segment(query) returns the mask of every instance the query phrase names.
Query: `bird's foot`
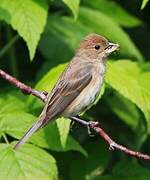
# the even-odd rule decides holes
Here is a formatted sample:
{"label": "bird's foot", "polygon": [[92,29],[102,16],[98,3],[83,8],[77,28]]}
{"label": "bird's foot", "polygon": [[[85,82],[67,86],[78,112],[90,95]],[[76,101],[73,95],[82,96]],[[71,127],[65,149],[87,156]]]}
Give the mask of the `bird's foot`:
{"label": "bird's foot", "polygon": [[45,96],[44,99],[45,104],[46,103],[48,99],[48,92],[46,91],[41,91],[41,93]]}
{"label": "bird's foot", "polygon": [[98,122],[93,121],[89,121],[89,125],[87,126],[88,128],[88,132],[89,136],[94,137],[96,134],[93,128],[94,127],[98,126]]}
{"label": "bird's foot", "polygon": [[115,144],[116,146],[115,142],[113,142],[109,144],[109,150],[115,150],[115,146],[116,148]]}

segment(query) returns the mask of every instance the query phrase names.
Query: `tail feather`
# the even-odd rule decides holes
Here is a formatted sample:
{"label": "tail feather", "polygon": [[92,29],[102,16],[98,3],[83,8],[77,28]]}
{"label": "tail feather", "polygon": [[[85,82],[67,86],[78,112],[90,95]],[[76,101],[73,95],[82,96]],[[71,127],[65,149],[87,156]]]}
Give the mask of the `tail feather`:
{"label": "tail feather", "polygon": [[15,149],[15,150],[19,148],[31,137],[33,133],[37,131],[39,129],[40,129],[43,123],[43,119],[41,119],[37,121],[24,135],[18,142],[14,147],[13,149]]}

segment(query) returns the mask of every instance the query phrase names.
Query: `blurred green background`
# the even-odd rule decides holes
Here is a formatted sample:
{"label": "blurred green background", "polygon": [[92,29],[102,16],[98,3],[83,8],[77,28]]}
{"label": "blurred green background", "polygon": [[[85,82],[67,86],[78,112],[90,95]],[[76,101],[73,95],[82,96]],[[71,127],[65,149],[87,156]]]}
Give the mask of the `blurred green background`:
{"label": "blurred green background", "polygon": [[[28,85],[36,88],[34,89],[50,91],[62,71],[73,55],[81,40],[89,33],[94,32],[104,36],[111,41],[120,45],[120,50],[109,57],[107,64],[107,71],[105,77],[105,83],[99,101],[81,117],[85,119],[99,121],[101,125],[111,136],[117,142],[135,150],[150,154],[150,61],[150,2],[147,0],[140,1],[132,0],[128,1],[124,0],[18,0],[0,0],[0,68]],[[26,145],[16,152],[12,151],[12,146],[26,131],[37,118],[41,111],[44,104],[34,97],[24,95],[17,89],[4,80],[0,79],[0,179],[4,180],[11,179],[39,179],[92,180],[107,180],[120,179],[131,180],[135,179],[146,180],[150,179],[150,162],[133,158],[121,152],[113,151],[109,151],[107,144],[99,136],[90,137],[86,129],[77,124],[70,127],[70,121],[66,119],[61,118],[34,134]]]}

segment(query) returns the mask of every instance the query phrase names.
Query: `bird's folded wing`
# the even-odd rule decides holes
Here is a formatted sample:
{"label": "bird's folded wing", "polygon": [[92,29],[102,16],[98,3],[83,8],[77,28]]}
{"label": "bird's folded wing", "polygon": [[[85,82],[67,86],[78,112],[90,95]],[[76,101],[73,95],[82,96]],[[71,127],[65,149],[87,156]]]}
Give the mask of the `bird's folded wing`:
{"label": "bird's folded wing", "polygon": [[73,101],[81,92],[90,82],[92,78],[92,77],[91,73],[87,72],[83,75],[83,71],[80,77],[80,73],[79,71],[78,76],[71,76],[74,78],[69,78],[69,80],[66,80],[60,79],[54,89],[52,93],[52,96],[50,96],[49,102],[47,105],[44,113],[46,113],[46,118],[43,119],[42,127],[46,125],[49,121],[49,119],[51,119],[60,115]]}

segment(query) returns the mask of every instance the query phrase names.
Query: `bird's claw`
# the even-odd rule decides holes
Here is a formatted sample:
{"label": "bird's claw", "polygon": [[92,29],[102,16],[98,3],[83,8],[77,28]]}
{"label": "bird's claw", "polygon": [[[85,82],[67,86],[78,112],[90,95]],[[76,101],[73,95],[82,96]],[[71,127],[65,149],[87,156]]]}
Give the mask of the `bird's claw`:
{"label": "bird's claw", "polygon": [[42,91],[42,92],[46,97],[48,94],[48,92],[46,91]]}
{"label": "bird's claw", "polygon": [[92,128],[91,130],[90,126],[86,127],[88,128],[88,134],[90,137],[94,137],[96,135],[92,132]]}
{"label": "bird's claw", "polygon": [[113,141],[111,144],[110,142],[109,149],[110,150],[115,150],[115,143]]}
{"label": "bird's claw", "polygon": [[45,97],[43,99],[44,102],[46,103],[48,99],[48,92],[46,91],[41,91],[41,92]]}
{"label": "bird's claw", "polygon": [[89,125],[87,126],[88,130],[88,132],[89,136],[94,137],[95,136],[95,132],[92,127],[96,127],[98,124],[98,122],[93,121],[89,121]]}

